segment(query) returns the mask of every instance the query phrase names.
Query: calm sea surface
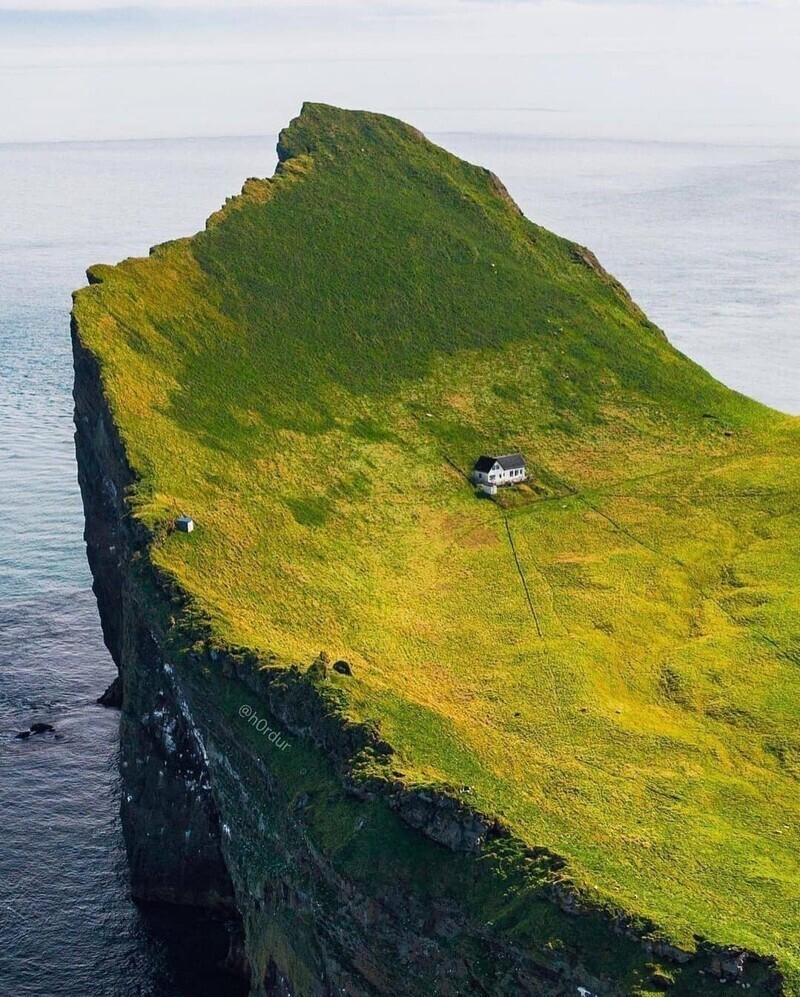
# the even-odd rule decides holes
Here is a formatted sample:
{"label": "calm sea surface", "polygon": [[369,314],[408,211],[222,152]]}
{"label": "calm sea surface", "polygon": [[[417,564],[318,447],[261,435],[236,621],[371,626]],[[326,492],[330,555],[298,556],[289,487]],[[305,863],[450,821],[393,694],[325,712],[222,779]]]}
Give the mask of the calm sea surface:
{"label": "calm sea surface", "polygon": [[[114,674],[103,646],[82,544],[82,515],[74,465],[68,316],[71,290],[81,284],[86,265],[144,253],[155,242],[192,232],[248,176],[272,173],[274,139],[235,140],[0,146],[0,941],[0,992],[25,997],[74,997],[225,994],[233,991],[212,972],[214,945],[191,946],[187,939],[204,937],[204,925],[140,911],[130,902],[118,815],[116,753],[118,715],[94,704]],[[800,414],[800,150],[547,140],[496,135],[449,134],[435,137],[455,152],[497,171],[530,218],[591,247],[677,345],[727,383],[782,410]],[[52,724],[57,732],[19,741],[13,735],[38,720]]]}

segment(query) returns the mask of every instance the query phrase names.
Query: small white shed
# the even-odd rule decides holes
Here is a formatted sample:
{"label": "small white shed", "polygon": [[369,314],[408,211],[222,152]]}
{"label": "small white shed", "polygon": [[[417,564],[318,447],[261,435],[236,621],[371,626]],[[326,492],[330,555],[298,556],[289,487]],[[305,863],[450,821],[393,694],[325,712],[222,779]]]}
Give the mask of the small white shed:
{"label": "small white shed", "polygon": [[195,526],[194,521],[191,517],[184,515],[177,517],[175,525],[178,531],[189,533],[193,531]]}

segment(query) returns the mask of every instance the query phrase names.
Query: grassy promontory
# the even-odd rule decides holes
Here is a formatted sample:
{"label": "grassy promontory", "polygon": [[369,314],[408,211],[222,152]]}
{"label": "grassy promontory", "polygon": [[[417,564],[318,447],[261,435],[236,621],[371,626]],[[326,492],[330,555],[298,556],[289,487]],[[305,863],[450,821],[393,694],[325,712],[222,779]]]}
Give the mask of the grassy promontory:
{"label": "grassy promontory", "polygon": [[[154,532],[149,557],[187,592],[221,640],[308,665],[321,651],[350,662],[353,675],[329,674],[354,718],[377,721],[408,784],[469,786],[471,805],[504,821],[522,840],[565,857],[570,876],[591,896],[659,924],[677,944],[692,947],[695,935],[776,956],[793,993],[800,970],[800,589],[800,424],[731,392],[674,349],[587,251],[525,220],[494,176],[451,156],[399,121],[376,115],[308,104],[279,139],[280,168],[270,180],[249,180],[197,236],[156,247],[150,257],[90,270],[92,285],[75,295],[79,340],[99,361],[104,387],[137,481],[129,499],[131,512]],[[477,498],[462,474],[479,453],[523,451],[534,469],[532,487],[502,504]],[[165,528],[179,511],[193,515],[198,529],[188,536]]]}

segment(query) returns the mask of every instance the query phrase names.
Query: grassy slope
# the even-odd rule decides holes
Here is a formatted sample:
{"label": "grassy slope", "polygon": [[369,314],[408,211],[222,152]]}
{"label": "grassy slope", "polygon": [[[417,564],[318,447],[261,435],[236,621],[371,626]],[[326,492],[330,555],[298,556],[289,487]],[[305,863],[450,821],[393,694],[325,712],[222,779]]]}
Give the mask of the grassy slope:
{"label": "grassy slope", "polygon": [[[573,245],[523,219],[488,173],[455,159],[394,119],[309,105],[282,137],[284,163],[273,180],[249,181],[197,237],[160,246],[149,259],[92,269],[100,283],[75,297],[82,340],[99,357],[108,393],[141,484],[133,498],[136,514],[154,525],[182,510],[197,518],[194,535],[164,534],[151,555],[193,594],[226,638],[308,663],[322,647],[353,662],[354,678],[337,677],[358,716],[379,718],[410,779],[471,785],[478,805],[504,816],[522,837],[566,855],[575,878],[597,894],[654,919],[685,944],[694,932],[778,955],[792,974],[800,965],[800,739],[797,735],[800,641],[794,573],[800,551],[800,432],[796,423],[734,394],[672,348],[604,274],[583,262]],[[480,452],[522,449],[536,467],[541,492],[520,496],[506,509],[476,497],[459,473]],[[508,539],[511,534],[533,604],[530,610]]]}

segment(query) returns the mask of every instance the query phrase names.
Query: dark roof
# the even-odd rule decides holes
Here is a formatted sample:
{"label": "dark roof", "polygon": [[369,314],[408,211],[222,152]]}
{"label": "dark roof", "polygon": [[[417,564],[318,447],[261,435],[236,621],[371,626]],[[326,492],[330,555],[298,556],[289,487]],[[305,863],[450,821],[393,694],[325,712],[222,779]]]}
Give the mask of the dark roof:
{"label": "dark roof", "polygon": [[521,453],[497,456],[490,456],[484,455],[478,458],[474,466],[474,470],[480,472],[487,472],[497,463],[505,470],[510,470],[525,467],[525,460]]}

